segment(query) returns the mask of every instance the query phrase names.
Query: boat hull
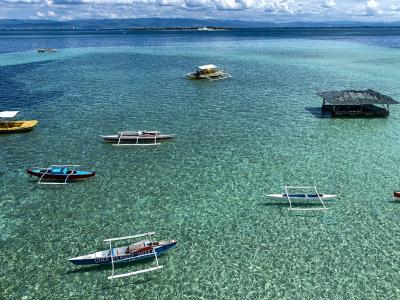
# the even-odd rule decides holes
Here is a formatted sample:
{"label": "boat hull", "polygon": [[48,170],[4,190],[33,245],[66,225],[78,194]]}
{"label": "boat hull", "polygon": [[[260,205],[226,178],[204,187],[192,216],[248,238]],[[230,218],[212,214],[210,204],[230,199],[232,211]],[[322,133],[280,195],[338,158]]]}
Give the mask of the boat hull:
{"label": "boat hull", "polygon": [[[101,135],[100,137],[104,139],[105,141],[110,142],[126,141],[133,142],[138,141],[136,140],[141,141],[150,142],[155,140],[155,136],[154,135],[150,135],[134,136],[135,135],[129,136],[130,135],[124,136],[120,139],[120,135]],[[157,141],[164,140],[169,140],[174,138],[174,136],[172,135],[157,135],[156,138]]]}
{"label": "boat hull", "polygon": [[95,176],[96,172],[86,171],[76,171],[75,170],[76,174],[60,173],[54,173],[50,172],[46,173],[43,177],[43,174],[46,172],[47,168],[27,168],[27,173],[32,176],[38,177],[42,177],[42,179],[57,181],[64,181],[68,176],[68,181],[72,181],[85,180]]}
{"label": "boat hull", "polygon": [[394,191],[394,195],[392,195],[396,198],[400,198],[400,191]]}
{"label": "boat hull", "polygon": [[230,77],[228,74],[222,73],[204,74],[198,75],[194,73],[193,73],[186,75],[187,79],[194,80],[212,79],[225,79]]}
{"label": "boat hull", "polygon": [[[323,200],[327,200],[332,199],[337,197],[337,195],[327,194],[319,194],[319,198],[317,195],[318,194],[307,194],[307,196],[306,198],[306,194],[289,194],[291,200],[292,199],[312,200],[319,200],[320,197]],[[287,194],[270,194],[265,196],[276,199],[288,199]]]}
{"label": "boat hull", "polygon": [[[132,262],[141,261],[149,259],[153,259],[155,257],[150,248],[146,250],[138,253],[117,255],[113,255],[113,263]],[[69,259],[70,262],[76,265],[104,265],[112,263],[110,254],[106,256],[94,257],[87,258],[83,257],[78,257]],[[170,243],[160,246],[154,248],[158,256],[162,255],[176,246],[177,242],[172,240]],[[88,256],[95,256],[93,254]]]}
{"label": "boat hull", "polygon": [[0,121],[0,134],[13,133],[18,133],[30,131],[38,124],[38,120],[31,120],[27,121],[10,121],[2,123]]}

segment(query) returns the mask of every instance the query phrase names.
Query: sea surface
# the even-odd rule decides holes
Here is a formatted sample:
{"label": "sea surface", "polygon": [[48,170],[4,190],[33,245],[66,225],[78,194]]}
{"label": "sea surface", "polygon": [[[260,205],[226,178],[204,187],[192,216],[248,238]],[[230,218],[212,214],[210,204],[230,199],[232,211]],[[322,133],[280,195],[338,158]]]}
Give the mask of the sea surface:
{"label": "sea surface", "polygon": [[[393,190],[400,187],[400,106],[392,105],[389,118],[320,118],[318,91],[345,89],[374,89],[400,100],[400,28],[265,29],[210,32],[76,31],[0,31],[0,110],[20,110],[20,119],[39,119],[39,126],[29,133],[0,136],[0,298],[7,299],[398,299],[400,295],[400,204],[392,199]],[[76,267],[66,259],[108,248],[102,240],[155,230],[157,239],[177,239],[177,247],[159,259],[162,270],[125,279],[110,281],[111,267]],[[282,192],[285,185],[317,186],[319,192],[338,194],[338,198],[328,203],[329,210],[314,212],[287,211],[288,202],[268,199],[265,194]],[[98,173],[93,179],[60,187],[39,186],[26,172],[26,168],[51,164],[79,164]],[[102,141],[99,135],[139,129],[156,130],[176,134],[176,139],[156,147],[114,147]],[[191,81],[184,78],[196,65],[214,63],[233,75],[230,79],[218,81]],[[151,262],[118,266],[116,273],[130,272],[153,266]],[[38,47],[55,47],[57,53],[36,53]]]}

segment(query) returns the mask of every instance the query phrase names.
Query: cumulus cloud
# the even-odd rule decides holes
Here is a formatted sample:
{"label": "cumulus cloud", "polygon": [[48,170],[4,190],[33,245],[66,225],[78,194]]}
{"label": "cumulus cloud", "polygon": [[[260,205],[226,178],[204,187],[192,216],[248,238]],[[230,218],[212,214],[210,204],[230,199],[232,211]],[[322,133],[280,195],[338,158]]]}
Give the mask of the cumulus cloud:
{"label": "cumulus cloud", "polygon": [[182,6],[184,3],[184,1],[180,0],[160,0],[158,4],[160,5],[158,6]]}
{"label": "cumulus cloud", "polygon": [[[37,18],[69,19],[78,18],[123,18],[146,17],[162,17],[177,18],[181,17],[198,18],[206,17],[211,18],[236,19],[243,19],[253,21],[288,21],[301,20],[310,21],[341,20],[345,19],[364,20],[368,17],[371,20],[380,20],[387,21],[400,19],[400,0],[0,0],[1,5],[0,14],[4,15],[9,18],[33,16]],[[47,9],[55,14],[48,15]],[[40,9],[40,14],[36,13]]]}
{"label": "cumulus cloud", "polygon": [[295,12],[293,8],[292,9],[293,2],[290,0],[274,0],[276,1],[272,1],[264,2],[265,9],[266,12],[277,13],[285,13],[292,14]]}
{"label": "cumulus cloud", "polygon": [[41,0],[3,0],[2,2],[6,3],[15,4],[36,4],[41,3]]}
{"label": "cumulus cloud", "polygon": [[380,9],[380,3],[376,0],[368,0],[366,4],[366,14],[369,15],[375,15],[380,13],[379,7]]}
{"label": "cumulus cloud", "polygon": [[335,0],[325,0],[322,6],[326,8],[330,8],[334,7],[336,3],[335,4]]}
{"label": "cumulus cloud", "polygon": [[206,0],[185,0],[184,2],[184,6],[188,8],[196,8],[205,7],[209,7],[213,4],[210,1]]}
{"label": "cumulus cloud", "polygon": [[400,11],[400,5],[392,5],[388,8],[392,11]]}

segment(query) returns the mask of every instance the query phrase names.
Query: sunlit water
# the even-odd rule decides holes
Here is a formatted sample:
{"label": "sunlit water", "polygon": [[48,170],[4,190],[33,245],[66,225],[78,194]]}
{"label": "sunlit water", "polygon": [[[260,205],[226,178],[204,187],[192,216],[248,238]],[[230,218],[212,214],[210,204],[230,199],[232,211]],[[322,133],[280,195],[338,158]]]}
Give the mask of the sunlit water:
{"label": "sunlit water", "polygon": [[[39,126],[30,133],[0,136],[0,233],[1,249],[0,294],[6,298],[41,299],[83,298],[150,299],[354,299],[398,298],[400,293],[399,273],[400,269],[400,205],[392,200],[393,189],[399,187],[400,107],[393,106],[388,119],[340,119],[320,118],[318,111],[321,101],[315,93],[323,90],[372,88],[399,99],[400,50],[396,48],[396,37],[382,37],[381,47],[377,37],[362,36],[337,38],[317,37],[265,37],[251,33],[238,35],[222,33],[202,34],[172,33],[113,35],[73,35],[38,33],[30,35],[0,35],[0,110],[21,110],[20,118],[40,120]],[[164,267],[161,271],[113,282],[107,280],[111,268],[79,268],[68,262],[67,258],[105,249],[104,239],[155,230],[159,239],[177,239],[177,247],[159,260]],[[321,192],[339,194],[326,212],[304,213],[289,212],[285,201],[268,200],[264,194],[281,192],[284,185],[316,185]],[[24,170],[31,166],[47,166],[53,163],[78,163],[98,173],[95,179],[58,188],[40,187]],[[118,148],[102,142],[98,135],[136,129],[154,129],[176,134],[176,140],[151,148]],[[223,81],[188,81],[183,76],[196,65],[213,63],[226,69],[233,77]],[[118,274],[152,266],[151,262],[140,264],[129,264],[117,269]],[[59,52],[51,54],[37,54],[36,47],[57,47]]]}

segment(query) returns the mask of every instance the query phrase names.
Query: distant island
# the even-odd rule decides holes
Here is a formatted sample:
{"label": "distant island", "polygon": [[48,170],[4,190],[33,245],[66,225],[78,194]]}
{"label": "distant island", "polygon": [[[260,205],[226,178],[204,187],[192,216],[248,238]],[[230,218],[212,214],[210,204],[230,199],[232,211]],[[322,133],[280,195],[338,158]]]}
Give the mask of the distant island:
{"label": "distant island", "polygon": [[155,31],[224,31],[232,29],[230,28],[220,27],[216,26],[190,27],[181,27],[177,26],[179,27],[138,27],[128,28],[128,30],[132,30]]}
{"label": "distant island", "polygon": [[202,19],[180,18],[134,18],[130,19],[78,19],[65,21],[47,20],[30,20],[8,19],[0,19],[0,30],[119,30],[152,30],[175,31],[185,31],[204,30],[204,31],[253,28],[322,28],[363,27],[400,27],[400,21],[396,22],[367,22],[345,21],[307,22],[298,22],[278,23],[263,21],[251,21],[224,19]]}

